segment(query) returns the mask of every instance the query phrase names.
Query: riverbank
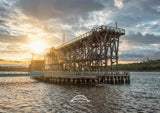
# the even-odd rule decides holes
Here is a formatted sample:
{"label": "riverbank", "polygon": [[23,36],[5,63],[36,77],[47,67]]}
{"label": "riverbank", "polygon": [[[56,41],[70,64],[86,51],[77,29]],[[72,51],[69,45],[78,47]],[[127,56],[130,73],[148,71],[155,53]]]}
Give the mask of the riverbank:
{"label": "riverbank", "polygon": [[141,71],[142,72],[160,72],[160,60],[149,60],[151,61],[137,63],[125,64],[119,64],[118,66],[120,71],[121,70],[133,71],[137,72]]}

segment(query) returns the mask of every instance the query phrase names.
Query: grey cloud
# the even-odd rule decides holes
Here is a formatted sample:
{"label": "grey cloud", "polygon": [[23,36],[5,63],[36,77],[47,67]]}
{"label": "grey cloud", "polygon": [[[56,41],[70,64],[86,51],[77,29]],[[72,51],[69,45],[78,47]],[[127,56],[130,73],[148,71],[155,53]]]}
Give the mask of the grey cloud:
{"label": "grey cloud", "polygon": [[0,24],[4,24],[6,22],[4,20],[0,20]]}
{"label": "grey cloud", "polygon": [[5,7],[8,7],[8,4],[3,1],[0,1],[0,12],[2,12],[6,11]]}
{"label": "grey cloud", "polygon": [[22,43],[22,44],[27,42],[28,41],[28,37],[26,36],[22,36],[24,35],[20,36],[16,36],[10,35],[12,34],[8,31],[6,30],[2,30],[1,28],[0,33],[0,42],[9,43]]}
{"label": "grey cloud", "polygon": [[153,7],[159,6],[157,5],[160,5],[160,1],[158,0],[141,0],[143,1],[135,0],[132,1],[130,0],[124,2],[124,7],[120,9],[116,8],[112,8],[112,12],[113,12],[110,18],[111,19],[114,21],[117,21],[121,24],[119,25],[127,28],[129,27],[133,27],[138,24],[150,21],[159,19],[160,17],[160,12],[156,12],[158,11]]}
{"label": "grey cloud", "polygon": [[6,25],[6,21],[1,19],[0,20],[0,26],[7,27],[9,26]]}
{"label": "grey cloud", "polygon": [[18,56],[21,60],[21,58],[22,56],[29,53],[29,48],[27,48],[24,46],[21,45],[23,44],[18,44],[12,43],[14,44],[10,43],[8,44],[1,42],[0,47],[1,47],[0,51],[1,55],[1,57],[3,57],[8,60],[9,57],[9,59],[12,58],[10,59],[14,58],[13,59]]}
{"label": "grey cloud", "polygon": [[[0,1],[0,12],[5,12],[8,11],[11,8],[11,5],[9,5],[13,3],[13,1],[3,0]],[[10,2],[8,3],[8,2]],[[11,3],[9,4],[9,3]]]}
{"label": "grey cloud", "polygon": [[156,59],[160,59],[160,51],[156,52],[156,53],[152,55],[152,58]]}
{"label": "grey cloud", "polygon": [[83,18],[87,17],[89,12],[100,10],[105,7],[102,4],[96,0],[19,0],[19,3],[18,1],[17,6],[21,8],[24,13],[29,16],[31,16],[37,19],[42,20],[47,20],[53,18],[64,18],[68,21],[74,21],[79,18],[76,18],[80,16]]}
{"label": "grey cloud", "polygon": [[151,32],[155,32],[159,33],[160,31],[160,24],[158,25],[157,23],[156,25],[151,25],[153,26],[149,29]]}
{"label": "grey cloud", "polygon": [[20,45],[14,44],[9,44],[11,45],[7,45],[5,50],[1,50],[0,52],[3,53],[1,52],[6,53],[15,53],[13,54],[20,53],[27,53],[28,51],[28,49],[26,48],[21,47]]}
{"label": "grey cloud", "polygon": [[5,8],[1,7],[0,8],[0,12],[4,12],[5,10]]}
{"label": "grey cloud", "polygon": [[90,31],[91,29],[86,28],[83,24],[81,25],[76,25],[78,24],[74,25],[73,24],[72,28],[74,31],[78,31],[82,30],[86,31]]}
{"label": "grey cloud", "polygon": [[17,14],[16,13],[14,10],[14,9],[12,5],[9,5],[13,3],[12,2],[14,1],[7,1],[10,2],[10,4],[9,4],[6,2],[7,0],[4,1],[5,0],[0,1],[0,26],[6,27],[10,27],[7,25],[7,21],[10,21],[8,22],[12,21],[13,17],[12,13],[13,14]]}
{"label": "grey cloud", "polygon": [[131,50],[126,52],[120,53],[119,57],[121,61],[142,61],[142,60],[147,58],[148,57],[152,59],[159,59],[160,57],[160,52],[153,49],[142,49],[136,50],[138,49],[133,49]]}
{"label": "grey cloud", "polygon": [[119,55],[120,61],[134,61],[143,60],[146,56],[140,53],[132,52],[125,52],[127,53],[123,52],[125,53]]}
{"label": "grey cloud", "polygon": [[160,44],[160,36],[152,34],[146,34],[144,35],[140,33],[133,33],[133,32],[129,34],[121,38],[123,39],[120,40],[124,40],[121,42],[119,43],[123,44],[122,42],[125,41],[127,41],[127,43],[123,43],[126,44],[128,44],[128,50],[124,52],[120,52],[120,53],[119,57],[121,61],[143,61],[141,60],[148,58],[146,57],[150,57],[152,59],[159,59],[160,57],[159,51],[158,47],[152,45],[155,44]]}
{"label": "grey cloud", "polygon": [[144,35],[139,32],[137,33],[133,33],[133,32],[125,36],[123,36],[122,40],[127,40],[129,44],[131,44],[133,46],[138,46],[136,45],[141,46],[153,44],[159,44],[160,42],[160,36],[152,34],[146,34]]}
{"label": "grey cloud", "polygon": [[[143,61],[141,60],[148,58],[146,57],[150,57],[152,59],[158,59],[160,58],[159,49],[158,47],[152,45],[156,44],[160,44],[160,36],[158,35],[150,34],[146,34],[144,35],[140,33],[133,33],[133,32],[121,38],[121,42],[119,43],[123,44],[127,44],[129,46],[125,46],[128,47],[128,50],[124,52],[120,52],[120,56],[119,54],[120,60],[125,61],[139,61],[137,60]],[[122,42],[124,41],[125,43]]]}

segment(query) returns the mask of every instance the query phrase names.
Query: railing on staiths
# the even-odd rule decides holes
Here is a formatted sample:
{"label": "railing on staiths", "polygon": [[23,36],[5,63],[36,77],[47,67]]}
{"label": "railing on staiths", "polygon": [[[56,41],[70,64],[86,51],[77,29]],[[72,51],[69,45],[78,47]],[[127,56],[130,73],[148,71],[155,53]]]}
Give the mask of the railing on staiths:
{"label": "railing on staiths", "polygon": [[86,77],[84,76],[89,77],[105,76],[130,76],[129,72],[125,71],[108,71],[94,72],[76,72],[62,71],[44,71],[43,74],[44,77]]}
{"label": "railing on staiths", "polygon": [[108,26],[101,26],[94,28],[90,31],[75,38],[67,42],[66,42],[56,48],[58,49],[70,44],[82,39],[87,37],[93,34],[93,32],[99,32],[105,30],[107,31],[108,30],[116,32],[123,34],[125,34],[125,29],[119,28]]}

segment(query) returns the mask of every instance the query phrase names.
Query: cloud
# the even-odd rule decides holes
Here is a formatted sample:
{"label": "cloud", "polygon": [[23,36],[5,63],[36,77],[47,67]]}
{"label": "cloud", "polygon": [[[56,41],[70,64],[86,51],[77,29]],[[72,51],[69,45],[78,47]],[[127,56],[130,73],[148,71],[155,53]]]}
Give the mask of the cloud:
{"label": "cloud", "polygon": [[4,61],[4,59],[0,59],[0,61]]}
{"label": "cloud", "polygon": [[29,48],[27,46],[20,44],[5,43],[1,42],[0,45],[0,54],[1,52],[0,57],[1,59],[12,60],[23,60],[29,57],[30,59],[31,55],[29,53]]}
{"label": "cloud", "polygon": [[[156,59],[159,56],[160,40],[159,30],[160,26],[160,13],[159,8],[160,0],[113,0],[50,0],[17,0],[13,1],[9,0],[1,0],[0,3],[0,52],[3,53],[0,58],[4,58],[3,55],[7,58],[11,58],[15,59],[23,56],[23,60],[29,56],[29,47],[32,41],[40,40],[46,43],[47,47],[56,46],[62,43],[63,35],[64,31],[66,36],[66,42],[72,39],[76,36],[78,36],[90,30],[94,27],[102,25],[114,26],[115,21],[119,22],[118,23],[118,27],[126,28],[126,35],[120,38],[120,59],[132,61],[135,60],[139,60],[143,59],[148,56]],[[26,54],[22,56],[22,50]]]}
{"label": "cloud", "polygon": [[24,35],[20,36],[22,35],[18,36],[16,36],[12,35],[9,31],[5,30],[2,30],[1,28],[0,33],[0,42],[7,43],[20,43],[24,44],[24,43],[28,42],[28,37]]}
{"label": "cloud", "polygon": [[160,5],[156,7],[157,12],[160,12]]}
{"label": "cloud", "polygon": [[140,53],[132,52],[124,52],[124,53],[119,55],[119,57],[120,59],[118,60],[123,61],[140,61],[144,59],[145,57],[146,59],[146,56]]}
{"label": "cloud", "polygon": [[103,4],[99,2],[96,0],[33,0],[19,0],[19,2],[17,2],[17,6],[22,9],[23,12],[28,16],[34,17],[35,18],[39,20],[46,20],[54,18],[55,20],[56,18],[63,19],[63,18],[67,21],[73,21],[73,22],[80,17],[85,18],[85,20],[88,16],[88,13],[93,11],[97,11],[102,9],[104,8]]}
{"label": "cloud", "polygon": [[121,0],[114,0],[114,5],[119,8],[123,8],[123,1]]}
{"label": "cloud", "polygon": [[[114,21],[118,21],[119,25],[128,29],[129,30],[130,28],[134,28],[135,26],[139,24],[143,24],[147,22],[155,20],[159,20],[160,16],[160,12],[157,11],[157,9],[153,8],[159,6],[160,2],[159,0],[140,0],[142,1],[136,0],[132,0],[134,1],[128,0],[124,0],[123,3],[123,8],[121,8],[117,10],[117,8],[112,8],[111,11],[112,9],[112,14],[109,18],[113,20]],[[106,8],[109,10],[110,10],[110,8]],[[122,0],[119,0],[119,3],[120,1]],[[117,1],[118,1],[118,0],[115,0]]]}
{"label": "cloud", "polygon": [[156,59],[160,59],[160,51],[156,52],[156,53],[152,55],[152,58]]}
{"label": "cloud", "polygon": [[133,33],[133,32],[125,36],[120,39],[121,40],[120,45],[120,56],[119,54],[120,60],[125,61],[143,61],[141,60],[148,58],[146,57],[150,57],[152,59],[159,59],[160,57],[159,53],[160,37],[159,35],[149,34],[144,34],[144,35],[140,33]]}
{"label": "cloud", "polygon": [[154,44],[160,43],[160,35],[156,35],[147,33],[147,34],[144,35],[141,33],[140,32],[136,33],[131,32],[131,33],[123,37],[122,40],[127,41],[129,45],[134,46],[142,46]]}
{"label": "cloud", "polygon": [[155,48],[155,51],[152,47],[152,49],[148,49],[144,48],[146,49],[133,49],[128,51],[122,52],[119,54],[119,60],[122,61],[141,61],[147,58],[148,57],[151,59],[156,60],[154,59],[159,59],[160,57],[159,50],[158,52]]}

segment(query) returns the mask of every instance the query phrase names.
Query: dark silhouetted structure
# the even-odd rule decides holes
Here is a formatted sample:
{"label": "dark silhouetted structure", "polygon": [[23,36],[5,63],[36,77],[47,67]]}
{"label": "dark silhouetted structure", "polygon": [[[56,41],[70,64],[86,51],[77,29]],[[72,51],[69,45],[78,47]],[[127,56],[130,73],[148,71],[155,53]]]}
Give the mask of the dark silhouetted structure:
{"label": "dark silhouetted structure", "polygon": [[101,27],[93,28],[91,31],[84,34],[68,42],[64,43],[60,46],[56,48],[51,48],[49,53],[47,55],[46,59],[47,69],[55,71],[73,71],[71,72],[78,71],[105,71],[109,71],[113,70],[113,65],[116,65],[116,69],[114,70],[118,70],[118,58],[119,40],[120,36],[124,35],[125,34],[125,30],[120,28],[115,27],[103,26],[99,26]]}

